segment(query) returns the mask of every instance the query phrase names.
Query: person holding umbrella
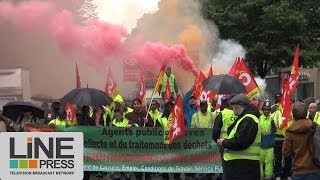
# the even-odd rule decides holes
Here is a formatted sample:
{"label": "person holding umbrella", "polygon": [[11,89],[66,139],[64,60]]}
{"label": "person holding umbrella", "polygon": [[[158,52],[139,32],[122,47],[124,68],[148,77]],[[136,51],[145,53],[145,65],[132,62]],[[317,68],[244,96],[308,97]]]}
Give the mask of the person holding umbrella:
{"label": "person holding umbrella", "polygon": [[32,108],[25,108],[18,117],[13,126],[15,131],[17,132],[21,132],[25,130],[26,125],[33,124],[41,124],[40,119],[34,115],[33,110]]}

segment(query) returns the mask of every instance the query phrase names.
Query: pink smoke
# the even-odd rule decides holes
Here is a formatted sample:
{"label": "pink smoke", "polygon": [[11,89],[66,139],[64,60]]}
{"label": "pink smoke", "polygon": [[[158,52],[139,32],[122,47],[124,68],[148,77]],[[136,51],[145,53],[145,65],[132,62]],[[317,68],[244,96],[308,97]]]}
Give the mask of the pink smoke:
{"label": "pink smoke", "polygon": [[15,6],[7,1],[2,1],[4,2],[0,2],[0,23],[3,22],[7,22],[11,23],[21,29],[26,31],[30,31],[32,32],[42,30],[47,28],[46,26],[48,23],[49,18],[54,11],[54,6],[52,3],[45,1],[39,2],[41,1],[33,1],[21,2],[16,6]]}
{"label": "pink smoke", "polygon": [[141,47],[135,48],[132,54],[133,58],[136,60],[137,64],[141,65],[143,68],[152,71],[156,71],[160,68],[154,65],[160,64],[160,65],[164,64],[165,65],[177,63],[177,64],[181,65],[184,70],[191,72],[196,76],[197,76],[198,71],[194,65],[192,60],[187,56],[185,46],[181,45],[166,46],[160,43],[157,43],[147,42]]}
{"label": "pink smoke", "polygon": [[[133,59],[143,68],[150,71],[157,71],[162,64],[178,64],[185,70],[191,72],[196,76],[198,72],[191,58],[187,56],[186,48],[182,45],[177,45],[167,46],[160,43],[145,42],[140,39],[135,41],[133,44],[125,43],[128,33],[126,29],[121,26],[95,20],[92,21],[83,26],[76,23],[71,12],[67,10],[62,10],[56,5],[57,1],[49,0],[51,1],[28,1],[15,4],[9,3],[8,1],[0,2],[0,23],[3,22],[9,23],[22,30],[31,30],[35,31],[40,29],[51,34],[64,54],[73,57],[77,54],[77,57],[82,57],[78,60],[90,60],[86,62],[98,69],[105,69],[102,66],[112,59],[117,59],[126,58]],[[59,0],[59,2],[65,0]]]}

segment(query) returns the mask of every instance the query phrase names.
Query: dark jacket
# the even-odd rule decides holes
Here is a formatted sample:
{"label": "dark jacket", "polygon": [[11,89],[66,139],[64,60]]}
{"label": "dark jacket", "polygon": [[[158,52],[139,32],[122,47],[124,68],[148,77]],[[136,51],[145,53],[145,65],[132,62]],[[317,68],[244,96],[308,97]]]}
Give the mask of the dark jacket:
{"label": "dark jacket", "polygon": [[[232,139],[227,139],[223,141],[223,147],[224,147],[231,150],[242,150],[247,148],[254,142],[256,135],[258,131],[258,125],[255,121],[248,117],[247,117],[242,120],[242,121],[238,126],[237,131]],[[228,129],[227,133],[229,134],[238,121],[239,120],[245,115],[248,114],[252,114],[256,116],[258,118],[260,117],[260,113],[258,109],[252,105],[248,105],[241,115],[239,115],[235,121],[230,126]]]}
{"label": "dark jacket", "polygon": [[312,122],[311,120],[307,119],[302,119],[301,120],[297,120],[294,124],[287,129],[285,139],[283,144],[282,153],[285,157],[292,156],[293,156],[292,167],[293,174],[301,174],[318,173],[320,172],[320,168],[315,165],[312,160],[312,155],[308,149],[308,145],[310,149],[314,149],[314,145],[312,140],[308,141],[308,137],[311,130]]}
{"label": "dark jacket", "polygon": [[144,119],[146,116],[148,120],[146,124],[145,123],[145,127],[153,127],[153,121],[150,115],[149,116],[149,113],[147,117],[147,112],[142,110],[141,112],[135,112],[137,111],[130,112],[127,116],[128,121],[129,119],[129,124],[136,124],[140,127],[144,127]]}
{"label": "dark jacket", "polygon": [[[223,161],[223,166],[224,176],[229,180],[256,180],[260,179],[260,164],[258,160],[236,159],[238,160]],[[237,131],[232,139],[225,139],[222,144],[224,148],[228,148],[228,149],[237,151],[242,150],[247,148],[254,142],[256,135],[258,131],[258,125],[251,117],[246,117],[240,122],[238,126]],[[238,121],[246,114],[252,114],[260,118],[260,114],[259,110],[255,107],[249,104],[242,113],[243,114],[239,115],[232,125],[229,127],[227,133],[229,134]]]}

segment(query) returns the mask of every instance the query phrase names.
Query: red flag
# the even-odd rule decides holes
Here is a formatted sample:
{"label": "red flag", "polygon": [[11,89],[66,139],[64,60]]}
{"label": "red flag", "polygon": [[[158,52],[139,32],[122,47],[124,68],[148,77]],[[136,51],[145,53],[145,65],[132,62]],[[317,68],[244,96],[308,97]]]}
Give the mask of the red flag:
{"label": "red flag", "polygon": [[180,95],[179,94],[175,102],[175,106],[172,108],[170,118],[169,116],[168,121],[169,119],[168,126],[163,128],[165,128],[164,138],[164,142],[165,144],[169,144],[173,142],[176,139],[184,135],[186,130],[183,113],[182,106],[182,100]]}
{"label": "red flag", "polygon": [[105,92],[110,98],[111,96],[113,100],[119,93],[120,95],[120,92],[116,82],[114,79],[113,74],[110,67],[109,66],[108,74],[105,86]]}
{"label": "red flag", "polygon": [[65,104],[66,120],[70,121],[72,125],[77,125],[77,122],[75,110],[72,104],[68,103]]}
{"label": "red flag", "polygon": [[229,73],[229,74],[238,78],[242,81],[246,88],[248,98],[251,99],[258,94],[262,92],[261,91],[254,78],[250,70],[243,59],[238,58],[235,63],[232,67]]}
{"label": "red flag", "polygon": [[239,59],[241,58],[237,57],[234,62],[229,72],[229,74],[234,76],[236,73],[237,66],[239,61],[241,60]]}
{"label": "red flag", "polygon": [[192,93],[192,94],[197,100],[200,96],[202,91],[203,91],[203,87],[202,83],[206,78],[202,71],[200,71],[198,77],[197,81],[195,83],[195,88],[193,92]]}
{"label": "red flag", "polygon": [[298,82],[298,78],[299,74],[298,70],[299,56],[299,44],[298,44],[295,51],[293,63],[291,70],[290,77],[286,85],[286,88],[282,96],[280,104],[283,109],[282,117],[282,121],[279,129],[284,131],[288,127],[288,123],[292,120],[291,111],[291,95],[295,92]]}
{"label": "red flag", "polygon": [[170,86],[169,79],[167,79],[166,88],[164,100],[166,101],[170,101],[171,95],[171,91]]}
{"label": "red flag", "polygon": [[165,71],[166,66],[164,65],[163,65],[160,70],[159,73],[156,84],[154,90],[152,94],[152,96],[158,92],[160,91],[160,85],[162,84],[163,78]]}
{"label": "red flag", "polygon": [[286,90],[287,80],[286,81],[284,73],[281,73],[281,94],[284,94],[285,90]]}
{"label": "red flag", "polygon": [[299,50],[299,43],[296,48],[294,57],[293,64],[291,68],[291,72],[289,80],[287,83],[287,88],[285,88],[289,91],[290,95],[294,93],[296,89],[298,82],[299,73],[298,72],[299,55],[300,48]]}
{"label": "red flag", "polygon": [[208,76],[209,77],[213,76],[213,72],[212,65],[211,63],[209,71]]}
{"label": "red flag", "polygon": [[143,73],[141,72],[140,87],[139,95],[139,99],[143,102],[145,101],[146,93],[146,89],[144,77]]}
{"label": "red flag", "polygon": [[81,85],[80,76],[77,64],[76,62],[76,88],[81,88]]}

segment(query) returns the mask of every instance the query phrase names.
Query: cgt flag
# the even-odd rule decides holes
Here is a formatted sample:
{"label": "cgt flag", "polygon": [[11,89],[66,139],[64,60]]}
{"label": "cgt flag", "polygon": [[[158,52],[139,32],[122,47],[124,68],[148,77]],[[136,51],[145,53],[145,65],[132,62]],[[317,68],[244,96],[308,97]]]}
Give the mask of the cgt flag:
{"label": "cgt flag", "polygon": [[169,123],[165,126],[164,127],[164,144],[170,144],[176,139],[184,135],[186,130],[183,113],[182,104],[182,100],[180,95],[179,94],[175,102],[175,106],[172,108],[170,116],[168,119]]}
{"label": "cgt flag", "polygon": [[167,102],[171,100],[171,94],[172,96],[171,91],[169,80],[169,79],[167,79],[166,88],[164,100]]}
{"label": "cgt flag", "polygon": [[298,84],[298,78],[299,74],[298,69],[299,57],[299,53],[300,49],[299,48],[299,44],[298,44],[295,51],[293,63],[291,70],[290,77],[285,87],[284,93],[281,99],[281,102],[280,102],[282,109],[282,121],[279,129],[284,133],[288,127],[289,123],[292,119],[291,112],[291,96],[295,91]]}
{"label": "cgt flag", "polygon": [[65,104],[66,120],[67,120],[71,122],[71,125],[77,125],[77,120],[75,110],[72,104],[71,103],[67,103]]}
{"label": "cgt flag", "polygon": [[157,80],[156,84],[154,88],[154,90],[152,94],[152,96],[158,92],[160,91],[160,85],[162,84],[163,78],[165,71],[166,66],[164,65],[163,65],[160,70]]}
{"label": "cgt flag", "polygon": [[113,74],[110,67],[109,66],[108,74],[105,86],[105,93],[110,97],[113,99],[119,94],[120,94],[120,92],[116,82],[114,79]]}
{"label": "cgt flag", "polygon": [[234,63],[229,73],[229,74],[238,78],[242,81],[246,88],[248,98],[251,99],[261,92],[261,91],[254,78],[250,70],[247,66],[244,59],[240,59],[239,56]]}

